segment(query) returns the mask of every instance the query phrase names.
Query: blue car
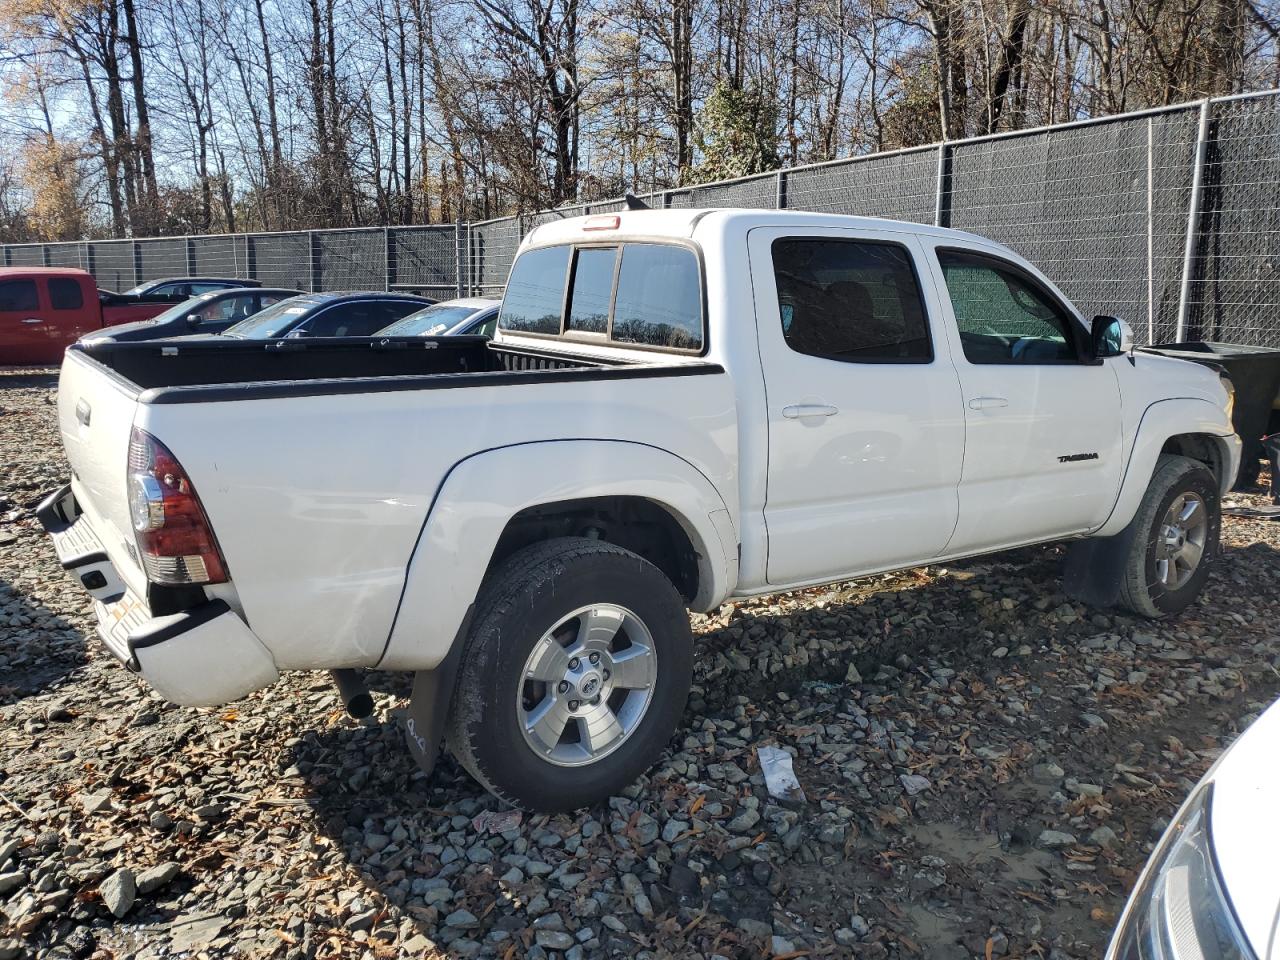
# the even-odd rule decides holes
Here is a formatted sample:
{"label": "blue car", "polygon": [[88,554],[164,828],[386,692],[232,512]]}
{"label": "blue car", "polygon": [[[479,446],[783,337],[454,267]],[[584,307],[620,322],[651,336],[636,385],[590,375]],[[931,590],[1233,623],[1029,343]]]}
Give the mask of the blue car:
{"label": "blue car", "polygon": [[409,315],[433,304],[432,300],[408,294],[376,292],[305,293],[280,302],[225,330],[221,336],[242,339],[259,339],[368,336]]}

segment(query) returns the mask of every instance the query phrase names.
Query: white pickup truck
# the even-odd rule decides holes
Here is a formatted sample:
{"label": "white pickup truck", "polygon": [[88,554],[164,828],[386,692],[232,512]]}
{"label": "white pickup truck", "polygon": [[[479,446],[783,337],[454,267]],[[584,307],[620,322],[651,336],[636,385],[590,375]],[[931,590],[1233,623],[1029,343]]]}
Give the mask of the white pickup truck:
{"label": "white pickup truck", "polygon": [[601,800],[639,776],[670,739],[685,706],[694,655],[686,610],[709,611],[730,597],[769,593],[1051,540],[1075,539],[1067,566],[1067,590],[1079,598],[1154,618],[1179,611],[1197,596],[1218,543],[1220,494],[1237,471],[1240,444],[1230,425],[1231,385],[1203,366],[1132,351],[1127,326],[1112,317],[1086,321],[1036,269],[1008,249],[972,235],[908,223],[794,212],[645,210],[551,222],[527,236],[510,273],[497,337],[78,344],[65,354],[58,415],[73,478],[38,511],[64,564],[95,597],[106,647],[176,704],[220,705],[274,682],[280,670],[332,669],[346,695],[367,707],[354,668],[416,672],[407,740],[428,770],[442,740],[487,789],[522,807],[560,811]]}

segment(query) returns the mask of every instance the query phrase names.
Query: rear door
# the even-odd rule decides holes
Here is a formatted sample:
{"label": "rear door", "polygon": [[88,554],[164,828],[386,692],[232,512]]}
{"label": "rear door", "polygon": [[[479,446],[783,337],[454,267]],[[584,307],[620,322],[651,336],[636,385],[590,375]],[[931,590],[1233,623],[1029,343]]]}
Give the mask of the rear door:
{"label": "rear door", "polygon": [[1084,325],[1044,280],[1014,262],[992,253],[938,246],[932,261],[942,293],[964,398],[965,448],[958,527],[945,552],[964,554],[1085,532],[1106,521],[1121,478],[1123,452],[1120,390],[1113,370],[1087,356]]}
{"label": "rear door", "polygon": [[919,264],[922,249],[912,234],[893,231],[778,228],[752,229],[749,240],[759,345],[766,387],[769,447],[765,517],[768,535],[767,580],[778,586],[830,579],[925,561],[938,554],[952,534],[958,515],[957,487],[963,457],[964,427],[958,381],[939,319],[940,305]]}
{"label": "rear door", "polygon": [[42,281],[43,291],[49,310],[48,316],[60,333],[64,343],[69,343],[88,333],[101,328],[101,309],[96,295],[96,291],[87,277],[69,276],[52,276]]}

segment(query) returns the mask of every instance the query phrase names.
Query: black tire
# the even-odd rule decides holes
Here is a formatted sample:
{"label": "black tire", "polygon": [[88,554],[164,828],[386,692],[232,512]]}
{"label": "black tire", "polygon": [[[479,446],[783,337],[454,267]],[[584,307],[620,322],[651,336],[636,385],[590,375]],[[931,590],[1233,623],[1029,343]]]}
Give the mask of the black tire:
{"label": "black tire", "polygon": [[[534,812],[564,812],[600,802],[630,784],[650,766],[673,735],[686,704],[692,677],[692,639],[688,616],[679,593],[661,571],[637,555],[612,544],[583,538],[558,538],[518,551],[492,572],[481,592],[463,651],[446,735],[449,750],[482,786],[507,803]],[[558,766],[538,754],[526,740],[517,706],[528,658],[545,633],[568,614],[590,604],[613,604],[635,613],[653,639],[657,671],[651,698],[633,730],[612,752],[582,766]]]}
{"label": "black tire", "polygon": [[[1182,456],[1162,455],[1130,527],[1131,536],[1123,538],[1128,544],[1119,591],[1119,604],[1131,612],[1150,619],[1158,619],[1181,612],[1198,596],[1208,576],[1219,547],[1221,511],[1218,483],[1212,472],[1202,463]],[[1201,558],[1186,582],[1176,589],[1167,588],[1157,573],[1158,541],[1166,514],[1175,500],[1185,494],[1194,494],[1203,502],[1207,515]]]}

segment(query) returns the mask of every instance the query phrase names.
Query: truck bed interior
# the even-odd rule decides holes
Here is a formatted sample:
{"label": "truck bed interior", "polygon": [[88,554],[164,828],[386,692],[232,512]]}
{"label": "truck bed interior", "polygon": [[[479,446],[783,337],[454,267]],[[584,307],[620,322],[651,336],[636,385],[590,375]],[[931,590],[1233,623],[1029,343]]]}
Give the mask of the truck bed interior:
{"label": "truck bed interior", "polygon": [[496,346],[484,337],[458,336],[454,337],[339,338],[256,341],[225,339],[211,340],[80,343],[70,349],[85,354],[141,389],[198,386],[216,386],[361,378],[401,378],[433,375],[546,370],[590,369],[614,365],[601,361]]}

